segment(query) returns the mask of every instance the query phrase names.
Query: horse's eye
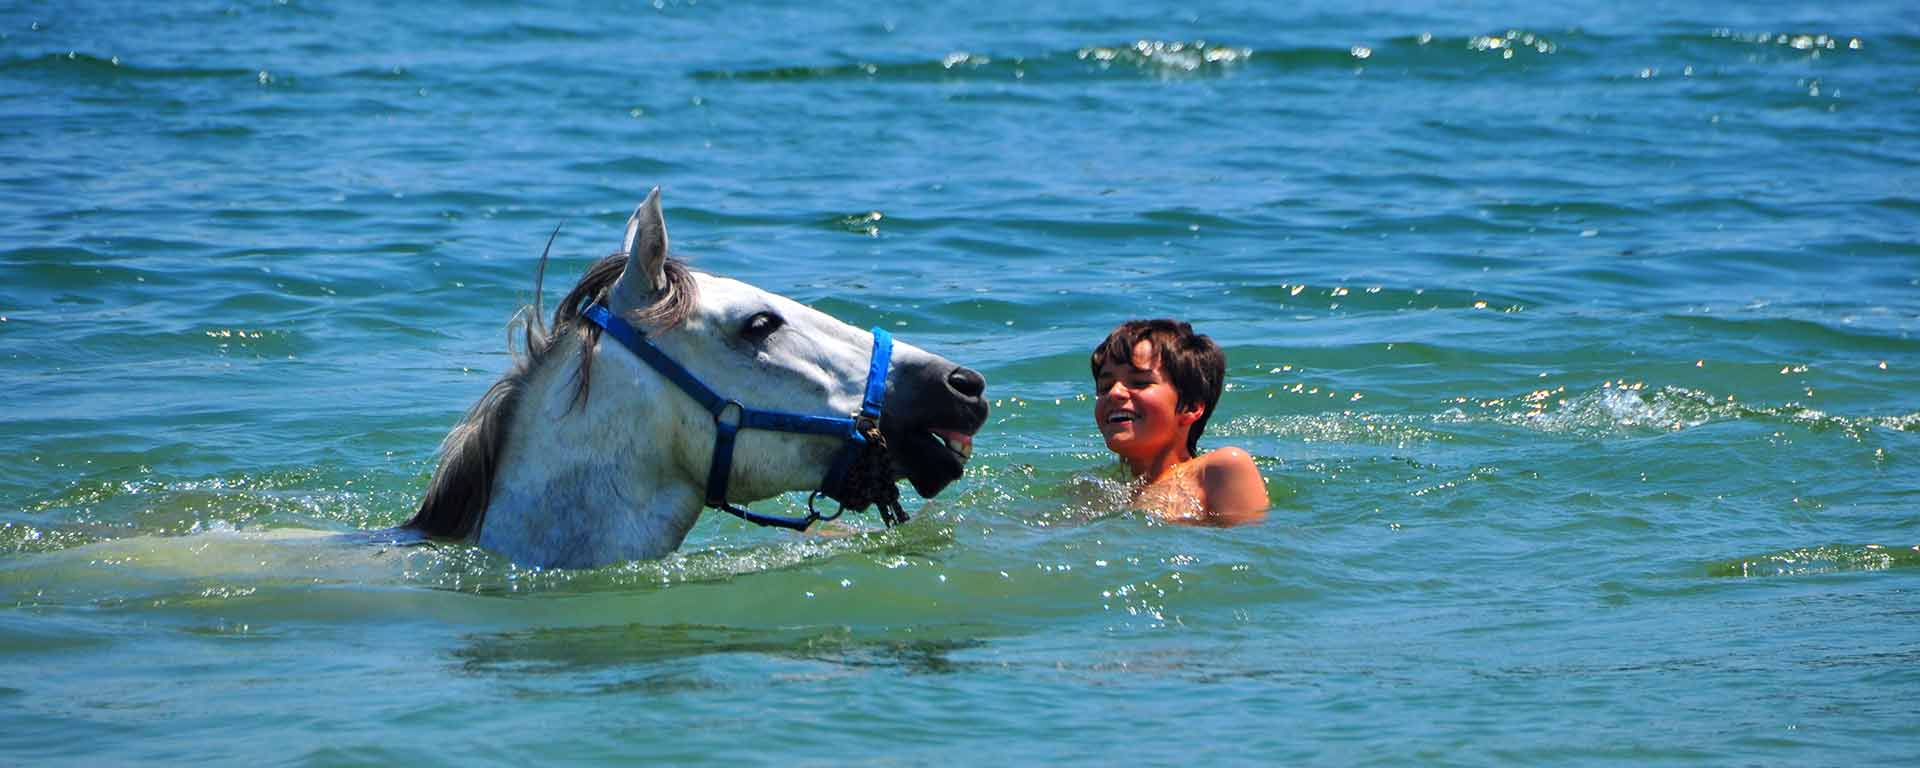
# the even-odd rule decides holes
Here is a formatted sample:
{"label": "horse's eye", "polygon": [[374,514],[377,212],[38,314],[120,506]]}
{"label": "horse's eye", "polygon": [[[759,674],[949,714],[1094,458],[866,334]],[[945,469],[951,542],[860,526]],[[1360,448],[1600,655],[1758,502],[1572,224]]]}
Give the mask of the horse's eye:
{"label": "horse's eye", "polygon": [[750,342],[758,343],[763,341],[784,325],[785,321],[780,315],[772,312],[761,312],[755,314],[747,319],[741,330],[741,336]]}

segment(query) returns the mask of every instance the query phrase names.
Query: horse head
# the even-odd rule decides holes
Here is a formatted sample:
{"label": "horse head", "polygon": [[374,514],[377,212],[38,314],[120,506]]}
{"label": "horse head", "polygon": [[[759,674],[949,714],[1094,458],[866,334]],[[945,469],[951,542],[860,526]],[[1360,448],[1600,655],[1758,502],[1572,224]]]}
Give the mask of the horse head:
{"label": "horse head", "polygon": [[[704,505],[731,507],[790,491],[820,490],[833,484],[853,445],[875,442],[855,435],[862,423],[885,447],[884,485],[904,477],[922,497],[933,497],[962,474],[974,435],[986,418],[985,380],[978,372],[878,332],[866,332],[798,302],[736,280],[693,271],[669,256],[666,224],[656,188],[630,217],[622,250],[593,266],[556,310],[550,333],[529,321],[526,356],[449,435],[433,485],[409,527],[432,535],[469,539],[525,564],[576,567],[664,555],[678,547]],[[770,413],[812,429],[786,432],[751,416]],[[883,404],[875,424],[857,418],[877,395]]]}
{"label": "horse head", "polygon": [[[697,297],[672,326],[663,328],[661,305],[685,302],[667,276],[668,238],[656,188],[629,219],[625,241],[626,266],[610,293],[608,305],[614,314],[653,322],[647,336],[660,348],[723,395],[750,409],[847,416],[861,412],[876,336],[798,302],[733,279],[692,272]],[[894,467],[923,496],[932,497],[960,476],[971,451],[971,435],[985,420],[984,379],[978,372],[903,342],[894,342],[886,365],[885,398],[879,426],[891,449]],[[787,491],[815,489],[841,445],[833,437],[751,429],[739,433],[738,459],[729,486],[743,502]],[[713,441],[704,434],[680,434],[681,457],[705,472]],[[620,365],[630,367],[637,361],[631,353],[610,352],[603,341],[597,357],[620,356]]]}

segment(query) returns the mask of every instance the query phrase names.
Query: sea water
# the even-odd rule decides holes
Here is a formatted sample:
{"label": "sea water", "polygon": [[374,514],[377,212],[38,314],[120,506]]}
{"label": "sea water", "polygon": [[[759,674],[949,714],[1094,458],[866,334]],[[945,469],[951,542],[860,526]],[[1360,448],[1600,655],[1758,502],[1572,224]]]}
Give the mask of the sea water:
{"label": "sea water", "polygon": [[[1920,243],[1920,20],[1905,3],[1432,4],[1037,4],[284,2],[7,4],[0,21],[0,764],[1060,763],[1811,764],[1900,762],[1920,752]],[[579,572],[532,571],[464,546],[397,548],[318,537],[402,523],[427,483],[440,437],[508,365],[503,331],[556,224],[550,291],[617,246],[626,213],[661,185],[675,249],[699,268],[744,279],[978,368],[994,408],[967,476],[891,531],[868,515],[808,537],[706,516],[676,556]],[[1122,475],[1092,425],[1088,352],[1120,320],[1184,317],[1228,351],[1228,386],[1201,446],[1246,448],[1271,482],[1267,522],[1229,530],[1169,526],[1125,509]]]}

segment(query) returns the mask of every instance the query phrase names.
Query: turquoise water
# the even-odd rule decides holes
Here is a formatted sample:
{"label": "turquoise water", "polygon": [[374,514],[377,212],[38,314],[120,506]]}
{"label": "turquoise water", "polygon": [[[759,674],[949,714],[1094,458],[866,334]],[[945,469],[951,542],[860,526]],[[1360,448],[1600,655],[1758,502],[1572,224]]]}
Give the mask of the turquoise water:
{"label": "turquoise water", "polygon": [[[1141,10],[1085,2],[938,8],[669,2],[653,5],[289,3],[38,4],[0,8],[0,604],[0,764],[462,764],[551,762],[1561,764],[1889,762],[1920,752],[1920,480],[1920,191],[1920,20],[1902,3],[1430,8],[1348,2],[1302,11],[1221,3]],[[793,536],[709,516],[674,558],[580,572],[532,572],[460,546],[394,550],[302,534],[389,527],[410,515],[447,428],[507,365],[503,333],[550,229],[562,222],[549,289],[613,247],[628,211],[660,184],[677,250],[694,261],[980,368],[996,405],[967,476],[892,532],[866,517],[827,536]],[[1272,517],[1251,529],[1170,528],[1126,511],[1091,419],[1086,352],[1120,319],[1145,315],[1185,316],[1228,349],[1231,384],[1204,445],[1242,445],[1271,478]]]}

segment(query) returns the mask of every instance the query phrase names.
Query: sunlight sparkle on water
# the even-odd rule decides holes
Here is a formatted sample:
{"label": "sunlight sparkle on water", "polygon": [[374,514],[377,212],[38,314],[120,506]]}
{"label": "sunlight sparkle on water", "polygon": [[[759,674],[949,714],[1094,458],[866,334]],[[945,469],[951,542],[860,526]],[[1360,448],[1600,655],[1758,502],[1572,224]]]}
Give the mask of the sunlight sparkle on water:
{"label": "sunlight sparkle on water", "polygon": [[1510,29],[1501,35],[1483,35],[1474,37],[1468,40],[1467,49],[1479,52],[1499,52],[1503,59],[1512,59],[1516,50],[1528,51],[1542,55],[1557,53],[1557,45],[1544,37],[1528,32]]}
{"label": "sunlight sparkle on water", "polygon": [[1077,59],[1094,61],[1104,69],[1116,62],[1128,62],[1143,67],[1151,66],[1187,72],[1194,72],[1211,65],[1232,65],[1250,58],[1253,53],[1252,49],[1210,45],[1206,41],[1182,42],[1153,41],[1142,39],[1127,47],[1088,47],[1079,49],[1076,53]]}

